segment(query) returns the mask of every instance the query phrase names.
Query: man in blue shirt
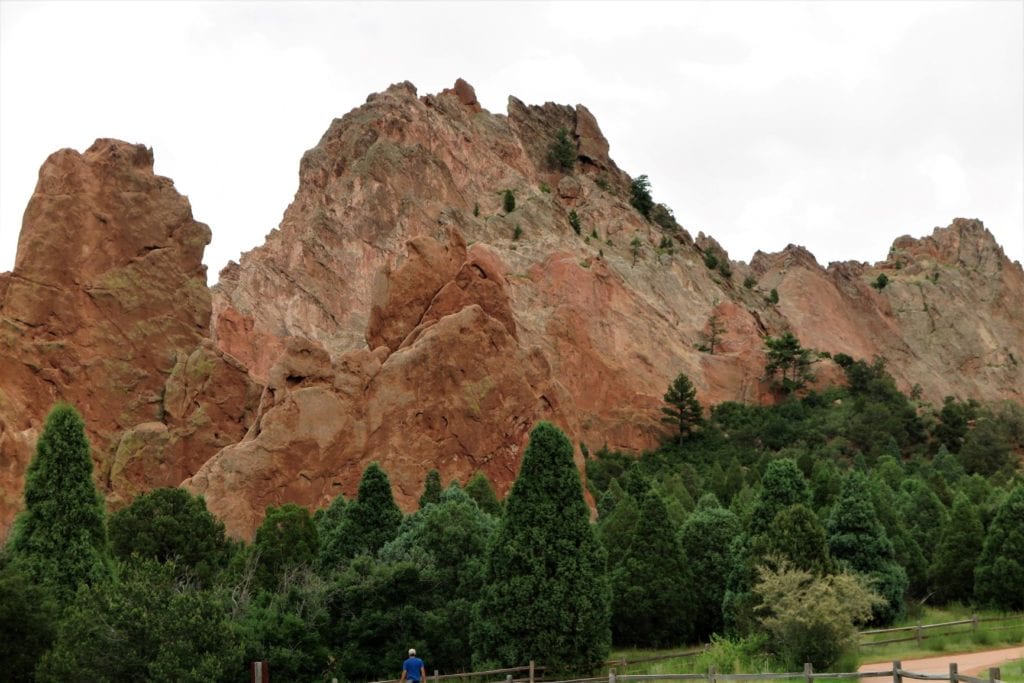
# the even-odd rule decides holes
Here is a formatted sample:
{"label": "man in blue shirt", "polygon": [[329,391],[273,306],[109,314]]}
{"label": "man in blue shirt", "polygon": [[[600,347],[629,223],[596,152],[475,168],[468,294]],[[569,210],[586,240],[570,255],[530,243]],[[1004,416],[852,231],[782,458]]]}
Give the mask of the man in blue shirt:
{"label": "man in blue shirt", "polygon": [[416,656],[415,648],[408,651],[409,656],[403,664],[403,668],[400,679],[400,683],[404,683],[408,681],[411,683],[425,683],[426,677],[424,662]]}

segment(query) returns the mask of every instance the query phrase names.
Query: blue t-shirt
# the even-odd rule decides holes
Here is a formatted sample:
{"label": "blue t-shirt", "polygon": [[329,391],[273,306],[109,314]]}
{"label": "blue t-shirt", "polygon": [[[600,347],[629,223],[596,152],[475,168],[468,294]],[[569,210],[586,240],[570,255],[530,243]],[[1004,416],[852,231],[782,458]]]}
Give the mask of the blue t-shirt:
{"label": "blue t-shirt", "polygon": [[414,681],[420,681],[421,677],[421,670],[423,669],[424,665],[423,661],[416,657],[410,657],[403,663],[403,668],[406,673],[407,680]]}

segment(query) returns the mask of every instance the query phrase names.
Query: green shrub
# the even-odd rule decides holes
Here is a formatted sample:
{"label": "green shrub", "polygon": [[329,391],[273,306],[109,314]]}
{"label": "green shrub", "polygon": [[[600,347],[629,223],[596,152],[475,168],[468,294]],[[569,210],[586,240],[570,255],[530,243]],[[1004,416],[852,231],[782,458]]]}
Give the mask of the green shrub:
{"label": "green shrub", "polygon": [[717,256],[711,251],[707,251],[704,255],[703,259],[705,266],[709,269],[713,270],[718,266],[719,262]]}
{"label": "green shrub", "polygon": [[581,235],[581,224],[579,216],[574,208],[569,213],[568,219],[571,226],[574,231],[577,235]]}
{"label": "green shrub", "polygon": [[474,217],[478,217],[480,213],[480,210],[479,203],[475,201],[473,211],[473,215]]}
{"label": "green shrub", "polygon": [[755,277],[749,275],[744,279],[743,284],[744,288],[748,289],[752,289],[756,283]]}
{"label": "green shrub", "polygon": [[562,171],[572,171],[576,162],[577,156],[576,146],[573,140],[569,136],[568,130],[563,127],[558,130],[554,140],[549,148],[548,161],[551,166]]}
{"label": "green shrub", "polygon": [[872,287],[880,291],[885,288],[889,281],[889,279],[885,273],[880,273],[874,282],[870,283]]}
{"label": "green shrub", "polygon": [[509,189],[504,191],[503,206],[506,213],[510,213],[515,210],[516,204],[515,197],[512,191]]}
{"label": "green shrub", "polygon": [[769,303],[774,305],[779,303],[779,295],[776,289],[772,288],[769,295],[768,299],[767,299]]}
{"label": "green shrub", "polygon": [[517,241],[523,236],[523,231],[520,224],[516,223],[513,234],[513,240]]}
{"label": "green shrub", "polygon": [[552,191],[551,190],[550,186],[545,182],[541,182],[539,186],[540,192],[548,194]]}
{"label": "green shrub", "polygon": [[719,273],[726,278],[731,278],[732,273],[731,266],[728,260],[723,257],[720,262],[718,266]]}
{"label": "green shrub", "polygon": [[650,184],[647,175],[641,175],[632,180],[630,188],[631,192],[631,204],[642,215],[648,219],[654,206],[654,203],[650,191]]}

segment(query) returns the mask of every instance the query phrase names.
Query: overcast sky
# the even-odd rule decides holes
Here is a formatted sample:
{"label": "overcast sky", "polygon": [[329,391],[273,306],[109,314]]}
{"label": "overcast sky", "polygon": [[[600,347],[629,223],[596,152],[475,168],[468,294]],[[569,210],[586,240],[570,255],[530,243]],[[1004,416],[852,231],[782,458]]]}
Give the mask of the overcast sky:
{"label": "overcast sky", "polygon": [[584,104],[594,113],[611,145],[611,156],[628,174],[648,174],[655,199],[667,203],[687,230],[713,235],[736,259],[749,260],[755,250],[776,251],[793,242],[808,247],[820,261],[884,259],[892,240],[902,234],[921,236],[959,216],[982,218],[1012,259],[1024,260],[1024,2],[768,2],[354,3],[18,2],[0,2],[0,272],[12,268],[22,215],[44,158],[61,147],[85,150],[97,137],[113,137],[154,147],[156,172],[171,177],[214,236],[205,258],[212,282],[226,262],[262,242],[295,194],[300,156],[317,142],[329,123],[396,81],[411,80],[422,94],[438,92],[461,76],[474,85],[484,108],[504,114],[509,93],[529,103]]}

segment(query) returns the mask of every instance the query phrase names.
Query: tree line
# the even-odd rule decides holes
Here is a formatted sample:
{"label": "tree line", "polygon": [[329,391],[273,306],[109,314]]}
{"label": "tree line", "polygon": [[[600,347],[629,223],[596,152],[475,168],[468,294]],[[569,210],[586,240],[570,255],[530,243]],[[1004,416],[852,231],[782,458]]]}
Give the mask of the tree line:
{"label": "tree line", "polygon": [[1024,444],[1024,417],[1018,405],[989,406],[952,399],[930,408],[898,392],[882,363],[835,358],[846,371],[847,385],[814,392],[793,385],[801,373],[789,372],[788,397],[775,407],[722,403],[705,412],[685,374],[672,383],[665,396],[669,433],[661,446],[640,456],[585,448],[586,486],[598,507],[593,522],[571,443],[555,425],[539,423],[531,434],[516,482],[503,502],[482,474],[463,485],[427,471],[419,509],[405,516],[395,504],[387,474],[377,463],[366,467],[353,500],[339,496],[315,513],[293,504],[270,507],[251,544],[229,539],[202,499],[180,489],[157,489],[108,516],[94,482],[82,417],[69,405],[57,405],[49,416],[26,476],[25,505],[0,556],[0,667],[11,680],[243,680],[250,660],[268,660],[275,681],[368,680],[392,677],[405,650],[414,646],[432,669],[453,672],[538,661],[553,671],[584,673],[599,669],[612,645],[662,648],[724,636],[799,663],[827,666],[850,647],[856,625],[890,623],[910,602],[968,602],[1011,610],[1024,609],[1024,487],[1013,456]]}

